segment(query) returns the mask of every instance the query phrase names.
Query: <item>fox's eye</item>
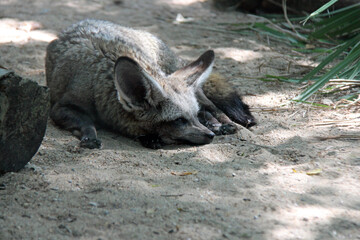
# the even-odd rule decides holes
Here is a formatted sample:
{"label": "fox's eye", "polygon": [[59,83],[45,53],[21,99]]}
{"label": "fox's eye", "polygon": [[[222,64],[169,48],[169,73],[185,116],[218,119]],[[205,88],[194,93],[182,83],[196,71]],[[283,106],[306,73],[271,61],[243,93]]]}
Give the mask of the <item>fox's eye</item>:
{"label": "fox's eye", "polygon": [[180,125],[186,124],[188,121],[188,120],[182,117],[178,118],[175,120],[174,121],[175,124]]}

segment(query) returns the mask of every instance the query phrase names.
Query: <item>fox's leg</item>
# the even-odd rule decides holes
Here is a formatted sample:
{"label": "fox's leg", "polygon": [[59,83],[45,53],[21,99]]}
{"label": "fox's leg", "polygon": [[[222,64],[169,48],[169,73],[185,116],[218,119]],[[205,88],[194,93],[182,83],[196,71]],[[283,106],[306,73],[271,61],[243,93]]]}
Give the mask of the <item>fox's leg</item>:
{"label": "fox's leg", "polygon": [[243,102],[241,97],[236,90],[236,87],[222,76],[216,73],[212,73],[202,87],[203,93],[213,105],[215,105],[218,110],[225,114],[230,119],[234,122],[248,128],[252,126],[256,125],[256,121],[254,117],[253,117],[247,104]]}
{"label": "fox's leg", "polygon": [[214,133],[217,135],[221,135],[220,128],[223,125],[210,113],[203,108],[199,111],[198,116],[198,118],[201,124],[202,124],[212,131]]}
{"label": "fox's leg", "polygon": [[243,102],[240,96],[235,92],[231,93],[226,96],[209,96],[209,99],[216,107],[233,121],[247,128],[256,125],[256,122],[249,109],[249,106]]}
{"label": "fox's leg", "polygon": [[76,106],[72,105],[63,105],[56,103],[51,110],[50,116],[55,123],[68,130],[73,132],[77,136],[76,132],[80,131],[80,146],[86,148],[92,149],[101,147],[101,141],[97,137],[96,129],[93,120],[84,112]]}
{"label": "fox's leg", "polygon": [[214,133],[217,135],[223,135],[232,134],[236,132],[236,127],[234,123],[221,123],[208,111],[204,109],[203,109],[199,111],[198,118],[200,122]]}
{"label": "fox's leg", "polygon": [[197,98],[202,108],[198,115],[199,121],[217,135],[222,135],[231,134],[235,133],[237,129],[235,124],[220,110],[206,97],[202,90],[201,90],[197,92]]}

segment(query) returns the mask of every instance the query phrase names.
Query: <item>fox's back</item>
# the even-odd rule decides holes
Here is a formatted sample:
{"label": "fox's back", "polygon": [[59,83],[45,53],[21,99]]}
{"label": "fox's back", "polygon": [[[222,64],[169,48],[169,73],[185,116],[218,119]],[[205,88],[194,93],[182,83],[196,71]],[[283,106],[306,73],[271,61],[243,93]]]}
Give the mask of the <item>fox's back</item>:
{"label": "fox's back", "polygon": [[103,57],[115,63],[115,62],[119,57],[124,56],[131,58],[142,64],[144,68],[150,71],[160,71],[168,74],[174,71],[179,67],[180,61],[164,42],[148,32],[143,31],[121,26],[108,21],[96,20],[85,20],[71,26],[59,35],[59,40],[66,44],[79,44],[79,47],[83,47],[98,54],[103,58]]}

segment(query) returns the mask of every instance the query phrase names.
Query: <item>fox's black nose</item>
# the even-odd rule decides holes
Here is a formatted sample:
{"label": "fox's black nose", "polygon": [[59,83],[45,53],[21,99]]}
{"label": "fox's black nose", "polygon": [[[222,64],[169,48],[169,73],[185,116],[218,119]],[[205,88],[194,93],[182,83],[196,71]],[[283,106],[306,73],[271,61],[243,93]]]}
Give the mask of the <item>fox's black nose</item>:
{"label": "fox's black nose", "polygon": [[211,132],[207,134],[207,137],[211,139],[213,139],[215,135],[213,132]]}

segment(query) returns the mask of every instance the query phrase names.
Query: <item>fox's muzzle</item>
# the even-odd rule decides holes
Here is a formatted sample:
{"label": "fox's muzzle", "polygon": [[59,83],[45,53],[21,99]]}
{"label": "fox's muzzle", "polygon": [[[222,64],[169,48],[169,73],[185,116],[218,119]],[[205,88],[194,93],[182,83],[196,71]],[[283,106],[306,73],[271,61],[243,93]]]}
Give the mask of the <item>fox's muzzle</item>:
{"label": "fox's muzzle", "polygon": [[201,130],[197,132],[194,132],[186,136],[184,136],[184,140],[187,142],[191,144],[198,145],[202,145],[211,143],[215,136],[215,133],[214,133],[205,127],[201,127]]}

